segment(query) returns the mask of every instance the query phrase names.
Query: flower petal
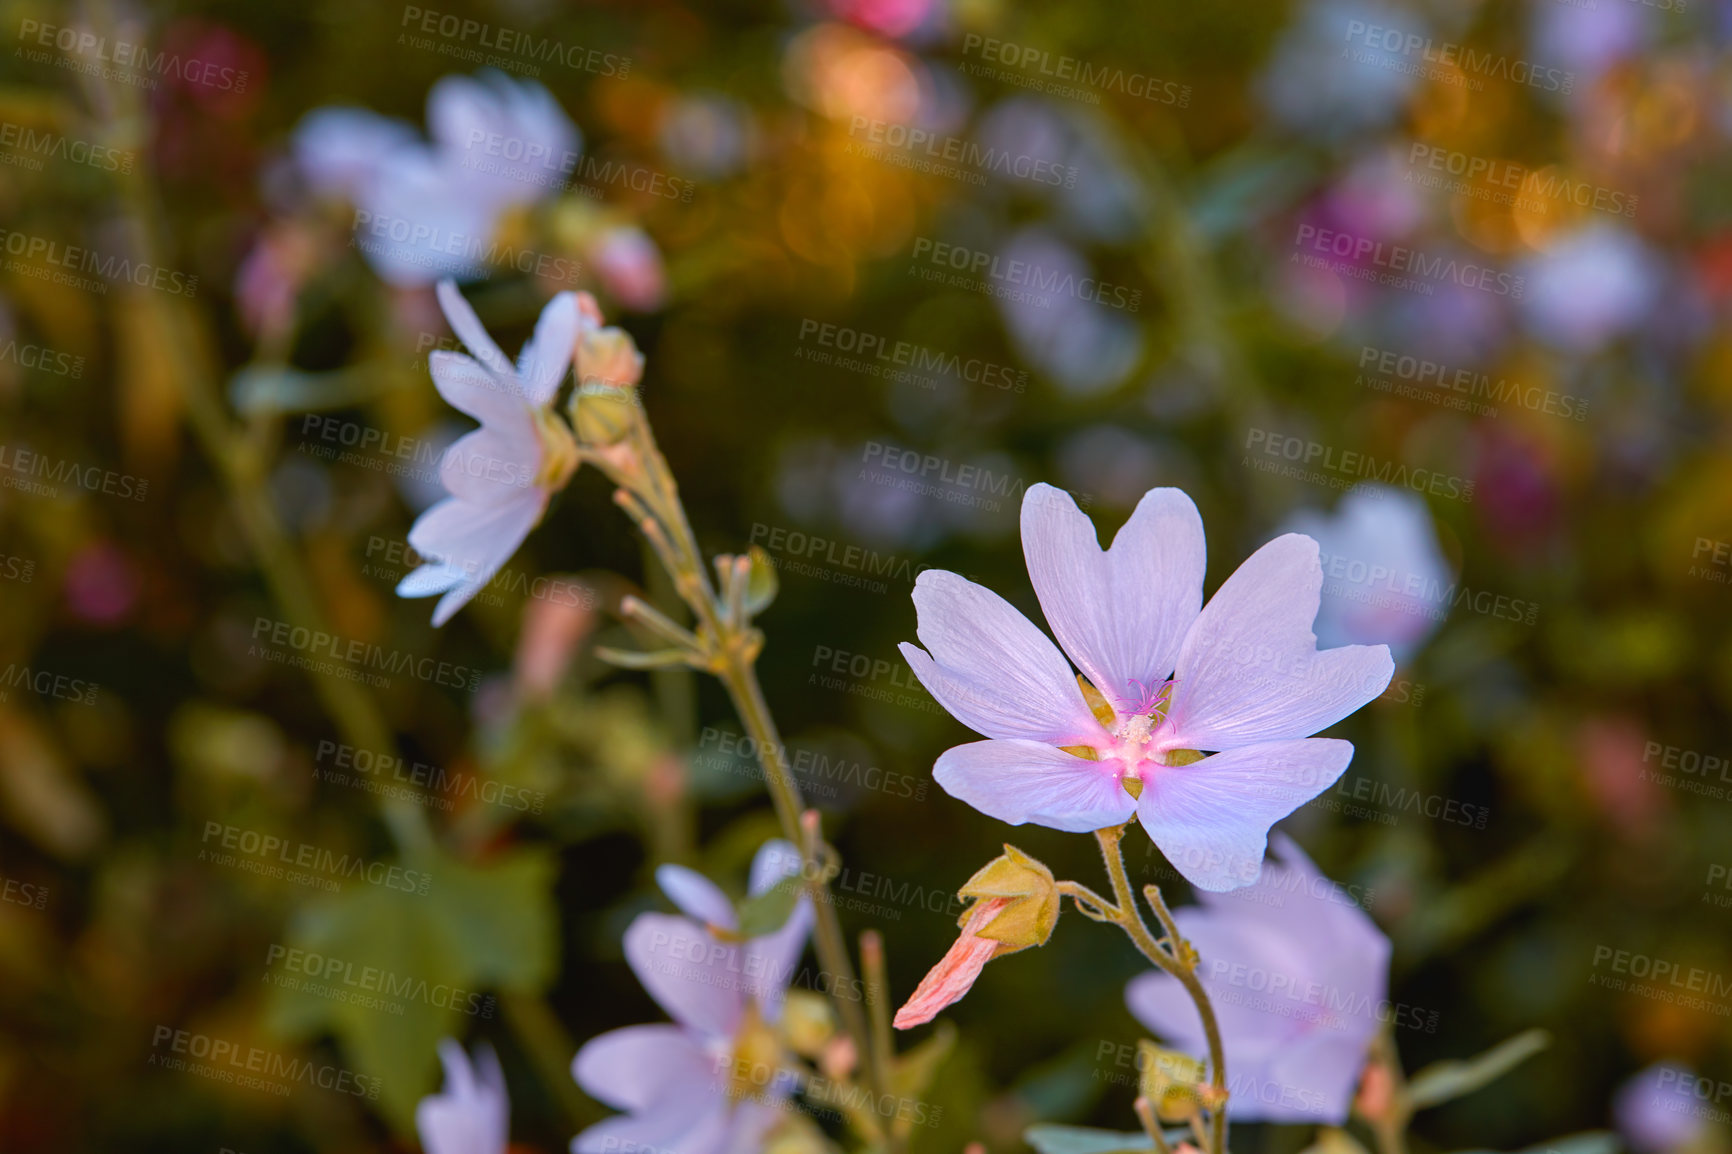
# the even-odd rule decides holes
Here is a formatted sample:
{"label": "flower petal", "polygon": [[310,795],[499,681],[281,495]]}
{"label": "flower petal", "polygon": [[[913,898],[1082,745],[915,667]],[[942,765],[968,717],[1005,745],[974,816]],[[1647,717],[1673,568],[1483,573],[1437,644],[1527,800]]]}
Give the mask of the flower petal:
{"label": "flower petal", "polygon": [[907,1029],[930,1021],[942,1010],[965,996],[999,946],[998,942],[977,935],[1011,900],[1007,898],[994,898],[979,903],[969,917],[955,943],[921,981],[908,1002],[897,1011],[892,1024],[898,1029]]}
{"label": "flower petal", "polygon": [[575,294],[568,291],[554,296],[542,310],[532,337],[522,348],[518,364],[518,376],[523,383],[526,399],[535,407],[545,406],[553,399],[568,367],[572,366],[576,339],[579,331],[579,311]]}
{"label": "flower petal", "polygon": [[735,912],[732,904],[721,890],[705,876],[689,868],[672,863],[659,866],[655,872],[656,882],[663,892],[685,915],[701,923],[732,931],[737,925]]}
{"label": "flower petal", "polygon": [[1331,1125],[1344,1125],[1365,1064],[1368,1047],[1378,1024],[1374,1016],[1369,1019],[1369,1028],[1316,1028],[1271,1055],[1261,1071],[1265,1085],[1261,1093],[1234,1096],[1237,1120],[1285,1123],[1322,1122]]}
{"label": "flower petal", "polygon": [[487,368],[507,379],[515,379],[514,368],[487,331],[469,303],[459,292],[453,279],[442,279],[437,284],[436,295],[448,322],[454,332],[477,360]]}
{"label": "flower petal", "polygon": [[422,565],[402,578],[394,590],[397,596],[405,598],[418,598],[444,593],[463,583],[466,575],[462,569],[438,563],[428,563]]}
{"label": "flower petal", "polygon": [[687,1031],[673,1024],[631,1026],[603,1034],[584,1044],[572,1061],[572,1075],[587,1094],[618,1110],[644,1111],[676,1086],[686,1093],[716,1079],[715,1061]]}
{"label": "flower petal", "polygon": [[934,777],[947,792],[989,816],[1013,825],[1031,823],[1069,832],[1087,832],[1128,822],[1137,805],[1119,781],[1123,766],[1117,760],[1091,761],[1035,741],[1002,738],[953,747],[940,756],[934,767]]}
{"label": "flower petal", "polygon": [[1172,701],[1165,726],[1190,749],[1215,750],[1307,737],[1350,715],[1383,692],[1394,672],[1388,646],[1349,646],[1318,652],[1312,626],[1319,606],[1322,575],[1317,544],[1308,537],[1289,533],[1266,544],[1242,564],[1207,604],[1187,635],[1178,658]]}
{"label": "flower petal", "polygon": [[485,506],[522,499],[524,492],[533,486],[541,461],[541,447],[526,419],[511,422],[488,424],[461,437],[447,448],[441,460],[440,479],[447,491],[467,502]]}
{"label": "flower petal", "polygon": [[1150,489],[1105,552],[1099,546],[1095,526],[1067,493],[1045,483],[1029,487],[1022,506],[1022,539],[1030,577],[1048,622],[1063,649],[1121,713],[1172,674],[1184,636],[1201,609],[1206,553],[1202,520],[1191,498],[1176,488]]}
{"label": "flower petal", "polygon": [[1087,706],[1071,669],[1057,647],[1029,620],[997,594],[954,573],[929,569],[918,576],[912,596],[917,610],[917,636],[928,652],[905,643],[900,647],[919,679],[941,704],[966,725],[987,737],[1035,739],[1059,746],[1101,740],[1104,731]]}
{"label": "flower petal", "polygon": [[680,1024],[712,1036],[732,1037],[743,1007],[739,976],[741,972],[738,947],[718,945],[716,939],[696,923],[686,918],[648,912],[635,918],[624,935],[625,958],[647,992]]}
{"label": "flower petal", "polygon": [[719,1081],[709,1088],[673,1087],[643,1112],[615,1116],[587,1128],[572,1139],[570,1147],[572,1154],[730,1154],[727,1138],[733,1128],[728,1100]]}
{"label": "flower petal", "polygon": [[509,1136],[508,1100],[497,1056],[484,1044],[472,1070],[468,1056],[457,1042],[448,1038],[440,1041],[438,1050],[447,1078],[441,1093],[423,1098],[416,1107],[416,1124],[426,1154],[504,1154]]}
{"label": "flower petal", "polygon": [[1354,752],[1350,742],[1332,739],[1303,739],[1253,745],[1210,756],[1190,765],[1145,770],[1143,791],[1136,804],[1139,819],[1173,866],[1196,887],[1212,891],[1225,891],[1252,884],[1259,876],[1270,827],[1338,780]]}
{"label": "flower petal", "polygon": [[513,419],[523,420],[525,415],[523,402],[514,383],[491,372],[474,359],[462,353],[448,350],[436,350],[429,354],[429,371],[437,390],[448,404],[487,425],[503,424]]}

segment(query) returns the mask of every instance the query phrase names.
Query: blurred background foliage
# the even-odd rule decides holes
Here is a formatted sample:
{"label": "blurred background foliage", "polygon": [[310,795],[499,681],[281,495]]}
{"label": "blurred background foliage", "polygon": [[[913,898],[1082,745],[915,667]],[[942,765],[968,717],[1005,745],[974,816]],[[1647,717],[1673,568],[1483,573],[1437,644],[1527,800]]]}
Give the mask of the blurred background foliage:
{"label": "blurred background foliage", "polygon": [[[1339,728],[1359,749],[1348,775],[1483,810],[1484,827],[1382,807],[1367,818],[1312,805],[1286,823],[1331,877],[1360,888],[1395,946],[1394,998],[1438,1013],[1436,1031],[1397,1031],[1409,1069],[1542,1025],[1561,1043],[1494,1087],[1419,1119],[1418,1149],[1515,1148],[1607,1123],[1612,1088],[1661,1057],[1732,1080],[1727,1014],[1610,992],[1591,982],[1602,946],[1725,973],[1731,800],[1655,779],[1664,746],[1726,758],[1732,600],[1713,546],[1732,539],[1732,343],[1729,5],[1712,3],[1198,5],[911,0],[443,4],[439,11],[630,59],[612,73],[541,65],[538,77],[583,134],[583,153],[692,182],[689,202],[614,185],[546,197],[500,225],[537,251],[569,257],[648,356],[643,397],[707,552],[764,544],[783,571],[760,670],[791,749],[888,774],[879,790],[809,775],[808,792],[845,858],[843,926],[882,929],[897,1001],[955,937],[953,919],[906,893],[951,893],[1009,837],[1065,876],[1097,881],[1089,840],[991,822],[930,783],[933,757],[967,735],[911,682],[893,647],[913,636],[910,576],[926,566],[968,573],[1038,618],[1017,541],[1020,490],[1045,480],[1077,492],[1107,537],[1151,485],[1182,485],[1199,503],[1211,542],[1208,590],[1296,515],[1334,510],[1340,490],[1255,468],[1272,434],[1471,480],[1472,499],[1426,498],[1451,579],[1538,608],[1529,620],[1458,606],[1407,643],[1392,691]],[[625,638],[606,612],[502,586],[436,632],[426,602],[395,599],[404,533],[429,496],[377,454],[331,461],[320,420],[440,445],[467,426],[432,391],[424,353],[449,337],[425,287],[386,284],[350,242],[348,212],[310,196],[291,163],[291,134],[311,109],[352,104],[419,124],[433,82],[472,65],[414,44],[414,6],[4,3],[0,119],[132,156],[125,173],[59,158],[0,166],[0,229],[141,259],[198,278],[195,295],[53,284],[10,249],[0,280],[0,339],[82,358],[76,375],[0,356],[0,442],[147,483],[136,500],[73,483],[51,496],[0,488],[0,661],[93,684],[94,694],[0,691],[0,1017],[0,1146],[12,1151],[409,1149],[412,1104],[435,1086],[438,1036],[489,1037],[504,1058],[519,1145],[549,1152],[602,1113],[564,1072],[575,1043],[659,1015],[619,956],[630,916],[659,904],[649,873],[671,859],[735,880],[773,822],[723,695],[686,675],[610,672],[590,650]],[[1131,1091],[1102,1051],[1138,1038],[1121,996],[1139,961],[1113,931],[1067,916],[1050,945],[993,967],[949,1017],[961,1036],[928,1095],[945,1113],[914,1150],[1012,1149],[1037,1119],[1129,1128]],[[509,571],[582,580],[604,607],[646,579],[644,557],[592,470],[561,495]],[[286,1099],[154,1067],[164,1025],[323,1060],[380,1080],[377,1100],[299,1089]],[[22,52],[30,22],[124,33],[247,72],[246,89],[107,83]],[[487,1015],[413,1005],[401,1016],[290,993],[270,982],[272,948],[292,944],[489,995]],[[315,615],[332,634],[479,671],[474,692],[401,676],[379,689],[259,657],[255,624]],[[336,893],[213,863],[210,822],[427,872],[426,896],[348,882]],[[1441,283],[1414,292],[1305,262],[1307,226],[1453,256],[1525,278],[1521,298]],[[936,244],[1088,274],[1137,294],[1133,309],[1057,294],[1041,308],[926,279]],[[1365,383],[1368,347],[1586,401],[1582,421],[1512,403],[1478,414]],[[1570,72],[1570,93],[1433,68],[1418,76],[1349,56],[1355,24],[1397,28]],[[1497,203],[1486,178],[1434,189],[1415,145],[1556,173],[1634,201],[1628,216],[1548,197],[1538,208]],[[1073,171],[1069,183],[916,170],[907,150],[870,151],[874,121],[990,144]],[[997,384],[934,371],[903,381],[825,361],[822,333],[850,330],[1004,368]],[[464,288],[504,348],[516,348],[557,283],[502,268]],[[445,792],[413,780],[396,803],[330,779],[335,744],[444,770]],[[652,238],[664,283],[647,296],[597,273],[596,236],[631,224]],[[1152,79],[1153,100],[1107,84],[1051,95],[1040,69],[1063,57]],[[904,451],[943,462],[932,493],[894,486]],[[1133,878],[1185,888],[1134,833]],[[1245,1129],[1238,1148],[1296,1149],[1298,1132]],[[1046,53],[1014,68],[985,58],[989,38]],[[482,802],[458,780],[509,786],[534,807]],[[998,490],[952,479],[985,468]]]}

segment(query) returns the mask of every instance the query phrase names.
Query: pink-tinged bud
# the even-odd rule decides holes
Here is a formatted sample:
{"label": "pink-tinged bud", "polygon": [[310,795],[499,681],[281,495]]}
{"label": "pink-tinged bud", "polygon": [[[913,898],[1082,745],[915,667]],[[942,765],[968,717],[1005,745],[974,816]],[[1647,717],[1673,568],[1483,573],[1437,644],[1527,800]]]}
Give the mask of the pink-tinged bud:
{"label": "pink-tinged bud", "polygon": [[586,329],[577,341],[575,365],[579,386],[601,386],[619,389],[635,387],[641,378],[645,361],[629,334],[615,326],[596,329]]}
{"label": "pink-tinged bud", "polygon": [[657,309],[665,296],[665,279],[659,250],[647,234],[633,226],[622,226],[607,230],[596,242],[590,254],[597,273],[608,294],[630,309],[642,312]]}
{"label": "pink-tinged bud", "polygon": [[1000,912],[1012,904],[1012,898],[994,898],[979,902],[963,926],[961,935],[941,960],[924,978],[909,1001],[896,1013],[893,1024],[898,1029],[906,1029],[931,1021],[940,1011],[964,997],[990,959],[998,952],[1000,942],[978,936]]}

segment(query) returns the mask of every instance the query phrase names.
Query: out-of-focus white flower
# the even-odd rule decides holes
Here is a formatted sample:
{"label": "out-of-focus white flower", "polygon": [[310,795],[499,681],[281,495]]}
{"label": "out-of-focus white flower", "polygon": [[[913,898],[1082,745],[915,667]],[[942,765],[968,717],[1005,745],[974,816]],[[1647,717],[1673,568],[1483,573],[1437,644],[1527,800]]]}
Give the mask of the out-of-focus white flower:
{"label": "out-of-focus white flower", "polygon": [[1284,35],[1259,86],[1263,105],[1277,121],[1324,136],[1343,136],[1399,117],[1414,80],[1402,57],[1356,40],[1343,43],[1344,30],[1377,27],[1424,35],[1429,30],[1412,9],[1394,10],[1356,0],[1326,0],[1301,9],[1301,15]]}
{"label": "out-of-focus white flower", "polygon": [[1528,321],[1542,339],[1572,352],[1593,353],[1612,340],[1637,327],[1658,300],[1662,272],[1658,260],[1637,237],[1615,226],[1594,225],[1564,238],[1524,266],[1527,279],[1525,303]]}
{"label": "out-of-focus white flower", "polygon": [[446,276],[474,277],[484,271],[501,216],[510,210],[540,200],[560,185],[577,158],[582,136],[541,85],[488,71],[480,79],[447,75],[429,91],[427,119],[432,142],[422,141],[408,124],[354,108],[318,109],[303,120],[296,133],[293,152],[314,190],[346,199],[357,208],[355,243],[380,277],[397,286],[423,286]]}
{"label": "out-of-focus white flower", "polygon": [[[1124,286],[1102,284],[1082,255],[1050,233],[1030,228],[1011,238],[999,251],[996,269],[1026,268],[1027,278],[1004,287],[1009,291],[996,298],[1008,331],[1023,360],[1036,365],[1069,393],[1087,395],[1113,388],[1124,381],[1140,361],[1143,339],[1130,311],[1141,306],[1140,292]],[[1060,286],[1049,292],[1039,289],[1042,284]],[[1086,297],[1089,285],[1098,296]]]}
{"label": "out-of-focus white flower", "polygon": [[423,1098],[416,1108],[417,1128],[425,1154],[505,1154],[509,1138],[509,1103],[502,1071],[492,1048],[482,1045],[473,1067],[459,1043],[447,1038],[439,1042],[439,1054],[447,1075],[443,1092]]}
{"label": "out-of-focus white flower", "polygon": [[1285,531],[1306,534],[1318,542],[1323,573],[1322,600],[1314,628],[1322,645],[1385,643],[1399,659],[1418,647],[1435,630],[1447,614],[1453,575],[1439,548],[1433,521],[1423,499],[1406,489],[1366,485],[1349,491],[1332,516],[1309,510],[1300,511],[1283,526]]}
{"label": "out-of-focus white flower", "polygon": [[[1322,875],[1292,840],[1278,832],[1270,841],[1282,861],[1265,865],[1256,885],[1230,893],[1200,893],[1201,904],[1175,912],[1178,927],[1202,957],[1196,973],[1216,1010],[1229,1082],[1228,1116],[1234,1121],[1321,1122],[1338,1125],[1345,1121],[1372,1040],[1385,1014],[1390,941],[1335,883]],[[1175,978],[1157,970],[1132,980],[1125,995],[1132,1013],[1169,1044],[1197,1056],[1209,1052],[1194,1002]]]}
{"label": "out-of-focus white flower", "polygon": [[451,280],[439,283],[438,298],[452,328],[473,356],[439,349],[430,355],[430,372],[443,399],[483,423],[445,451],[440,477],[450,495],[418,517],[407,541],[427,562],[406,576],[395,589],[403,598],[444,594],[435,611],[433,624],[442,625],[493,578],[543,515],[551,495],[565,484],[578,463],[573,436],[551,408],[582,327],[599,317],[593,302],[565,292],[547,303],[515,366],[504,356]]}

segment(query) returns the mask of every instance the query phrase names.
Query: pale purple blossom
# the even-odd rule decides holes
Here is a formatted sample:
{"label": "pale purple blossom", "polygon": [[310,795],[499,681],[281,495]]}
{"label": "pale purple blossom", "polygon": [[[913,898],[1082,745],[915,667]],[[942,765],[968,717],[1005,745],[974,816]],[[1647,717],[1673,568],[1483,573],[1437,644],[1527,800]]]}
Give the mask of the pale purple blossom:
{"label": "pale purple blossom", "polygon": [[[1350,742],[1310,737],[1378,697],[1394,673],[1387,646],[1350,646],[1319,652],[1311,626],[1319,607],[1322,578],[1317,542],[1293,533],[1258,549],[1203,606],[1205,547],[1201,518],[1189,497],[1175,488],[1150,489],[1107,551],[1100,548],[1093,523],[1062,490],[1040,483],[1026,491],[1021,530],[1031,582],[1062,650],[1002,597],[953,573],[929,569],[915,583],[919,646],[900,646],[924,687],[957,719],[990,739],[947,749],[934,766],[934,778],[952,795],[997,819],[1083,833],[1138,819],[1175,867],[1197,887],[1218,891],[1248,885],[1259,875],[1269,827],[1336,781],[1352,757]],[[1065,655],[1080,668],[1098,697],[1092,706]]]}
{"label": "pale purple blossom", "polygon": [[431,141],[423,141],[409,124],[355,108],[326,108],[310,113],[297,128],[293,148],[297,163],[314,191],[348,200],[356,208],[356,246],[381,278],[400,287],[424,286],[446,276],[474,277],[486,272],[500,219],[512,208],[535,203],[556,190],[577,158],[582,136],[544,87],[489,71],[479,77],[445,76],[428,92],[427,119]]}
{"label": "pale purple blossom", "polygon": [[[1178,927],[1202,957],[1197,972],[1217,1015],[1228,1076],[1228,1115],[1236,1121],[1343,1123],[1346,1119],[1373,1037],[1393,1011],[1386,997],[1390,942],[1342,888],[1322,875],[1289,837],[1276,833],[1273,846],[1281,862],[1270,862],[1255,885],[1229,894],[1200,894],[1202,904],[1175,911]],[[1130,1011],[1170,1047],[1198,1056],[1209,1053],[1196,1006],[1175,977],[1153,970],[1132,980],[1125,994]]]}
{"label": "pale purple blossom", "polygon": [[1287,529],[1313,537],[1319,544],[1324,577],[1321,607],[1314,627],[1321,643],[1330,645],[1387,643],[1395,656],[1404,657],[1420,647],[1447,615],[1455,577],[1439,547],[1435,526],[1424,499],[1407,489],[1368,485],[1351,489],[1331,516],[1307,509],[1288,519]]}
{"label": "pale purple blossom", "polygon": [[[668,865],[656,871],[663,892],[688,916],[641,913],[626,931],[623,949],[629,966],[674,1022],[621,1028],[590,1040],[573,1059],[573,1077],[588,1094],[624,1113],[587,1128],[572,1141],[572,1154],[606,1154],[640,1147],[666,1154],[739,1154],[758,1149],[779,1118],[794,1081],[773,1058],[778,1048],[773,1028],[812,923],[811,899],[802,896],[781,930],[741,942],[733,939],[739,923],[733,905],[712,882],[688,868]],[[776,839],[761,847],[751,868],[749,893],[761,895],[802,868],[799,853],[791,844]]]}
{"label": "pale purple blossom", "polygon": [[505,1154],[509,1137],[509,1102],[499,1061],[490,1047],[482,1045],[473,1066],[460,1045],[451,1039],[443,1039],[437,1048],[447,1076],[443,1092],[423,1098],[416,1108],[417,1128],[425,1154]]}
{"label": "pale purple blossom", "polygon": [[506,358],[452,282],[441,281],[437,295],[450,325],[472,355],[439,349],[430,355],[430,372],[439,393],[450,404],[483,424],[451,445],[441,460],[440,480],[451,495],[420,514],[407,541],[427,562],[403,578],[395,591],[402,597],[442,595],[432,621],[441,626],[493,578],[543,516],[551,495],[565,484],[577,464],[577,449],[569,431],[550,409],[582,331],[599,325],[600,315],[588,294],[560,293],[547,303],[515,366]]}

